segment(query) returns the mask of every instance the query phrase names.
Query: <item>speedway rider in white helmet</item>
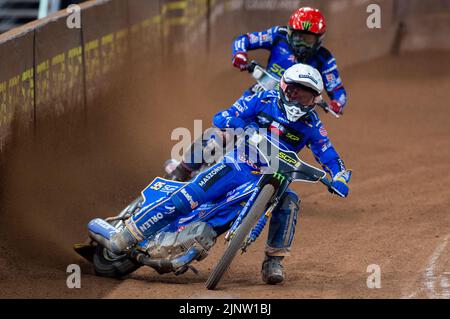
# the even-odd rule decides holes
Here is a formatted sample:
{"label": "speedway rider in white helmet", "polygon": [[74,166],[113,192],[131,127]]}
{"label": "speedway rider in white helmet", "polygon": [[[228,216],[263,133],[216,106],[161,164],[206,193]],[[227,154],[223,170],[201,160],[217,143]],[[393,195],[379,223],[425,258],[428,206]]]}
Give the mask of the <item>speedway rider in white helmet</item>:
{"label": "speedway rider in white helmet", "polygon": [[[316,159],[333,178],[332,185],[335,193],[342,197],[347,197],[349,190],[348,183],[352,173],[346,170],[343,162],[329,140],[327,132],[315,111],[315,105],[321,98],[321,94],[324,88],[320,73],[314,68],[305,64],[297,64],[287,69],[282,78],[279,91],[268,91],[241,98],[228,109],[220,112],[213,119],[214,125],[220,130],[235,129],[242,129],[250,127],[268,130],[269,138],[278,140],[280,147],[289,151],[298,152],[306,146],[310,148]],[[171,223],[177,216],[189,214],[192,210],[203,204],[220,198],[229,192],[250,181],[257,182],[260,177],[259,170],[264,164],[257,160],[247,157],[237,148],[226,155],[224,159],[209,169],[199,174],[184,187],[183,191],[175,193],[161,204],[140,213],[137,218],[132,217],[122,232],[107,239],[116,254],[124,249],[150,236],[163,227]],[[270,221],[269,232],[262,269],[262,280],[269,284],[283,283],[285,276],[282,263],[283,257],[290,255],[300,203],[299,196],[289,189],[283,196],[278,207],[274,211]],[[218,214],[214,223],[228,225],[231,221]]]}
{"label": "speedway rider in white helmet", "polygon": [[[313,110],[316,103],[320,102],[323,89],[323,82],[320,73],[316,69],[304,64],[297,64],[286,71],[283,76],[280,83],[280,104],[284,109],[287,119],[292,122],[295,122]],[[311,106],[311,93],[314,97],[314,102]]]}

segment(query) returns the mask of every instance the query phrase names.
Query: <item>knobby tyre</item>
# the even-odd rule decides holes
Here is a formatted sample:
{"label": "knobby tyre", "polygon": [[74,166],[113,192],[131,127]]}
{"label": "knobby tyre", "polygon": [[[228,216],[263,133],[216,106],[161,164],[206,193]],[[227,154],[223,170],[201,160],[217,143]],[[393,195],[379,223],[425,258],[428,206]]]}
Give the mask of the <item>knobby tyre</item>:
{"label": "knobby tyre", "polygon": [[229,245],[221,258],[211,273],[206,283],[206,288],[209,290],[214,290],[230,265],[238,251],[240,250],[247,236],[257,223],[259,219],[265,211],[270,200],[275,192],[274,186],[270,184],[266,184],[263,188],[258,196],[249,212],[237,230],[235,234],[231,239]]}

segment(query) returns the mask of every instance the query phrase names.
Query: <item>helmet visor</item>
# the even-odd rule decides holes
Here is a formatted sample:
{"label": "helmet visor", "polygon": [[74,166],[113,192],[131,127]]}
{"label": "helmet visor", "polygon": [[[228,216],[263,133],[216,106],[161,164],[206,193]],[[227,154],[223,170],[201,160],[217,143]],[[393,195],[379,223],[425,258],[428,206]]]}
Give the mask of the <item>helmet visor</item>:
{"label": "helmet visor", "polygon": [[314,107],[315,96],[311,89],[299,84],[292,84],[286,83],[283,79],[280,83],[280,87],[283,93],[284,98],[284,102],[289,104],[293,106],[297,106],[303,110],[306,111]]}
{"label": "helmet visor", "polygon": [[296,30],[292,31],[290,35],[291,40],[291,44],[295,47],[297,48],[301,47],[312,48],[318,43],[319,38],[317,35]]}

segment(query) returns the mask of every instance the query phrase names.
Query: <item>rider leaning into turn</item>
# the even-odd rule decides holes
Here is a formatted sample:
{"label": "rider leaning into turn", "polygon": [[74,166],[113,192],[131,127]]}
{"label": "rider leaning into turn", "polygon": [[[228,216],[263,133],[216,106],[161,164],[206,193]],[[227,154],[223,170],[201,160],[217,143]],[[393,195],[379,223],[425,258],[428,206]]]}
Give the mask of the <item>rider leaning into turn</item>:
{"label": "rider leaning into turn", "polygon": [[[329,140],[327,133],[315,110],[315,106],[323,90],[323,82],[320,72],[308,65],[296,64],[287,70],[281,79],[279,92],[273,91],[263,92],[247,97],[242,97],[229,109],[218,113],[214,118],[214,125],[221,129],[233,129],[244,128],[250,125],[270,130],[269,138],[276,136],[283,147],[287,150],[298,152],[306,146],[310,148],[316,159],[333,178],[332,184],[337,194],[345,198],[349,192],[348,184],[351,174],[345,167],[343,162]],[[173,221],[179,216],[187,214],[204,203],[216,200],[228,192],[249,181],[255,181],[260,178],[256,172],[260,163],[243,160],[238,148],[226,155],[222,161],[197,176],[183,187],[161,203],[130,218],[123,231],[108,238],[112,251],[117,254],[145,239]],[[290,253],[300,204],[298,196],[290,189],[273,213],[270,223],[269,234],[266,249],[266,256],[262,268],[262,276],[265,283],[274,284],[282,282],[285,276],[282,264],[282,259]]]}

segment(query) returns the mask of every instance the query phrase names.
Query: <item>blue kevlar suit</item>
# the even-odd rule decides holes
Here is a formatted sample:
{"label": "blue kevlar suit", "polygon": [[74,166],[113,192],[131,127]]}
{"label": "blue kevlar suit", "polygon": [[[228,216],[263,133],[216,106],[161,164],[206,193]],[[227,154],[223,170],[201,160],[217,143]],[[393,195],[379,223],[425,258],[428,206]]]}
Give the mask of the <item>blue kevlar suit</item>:
{"label": "blue kevlar suit", "polygon": [[[301,63],[307,64],[315,68],[321,73],[325,88],[330,99],[339,102],[344,108],[347,102],[347,94],[342,82],[335,59],[331,52],[324,47],[320,47],[317,53],[313,56],[305,61],[298,61],[294,54],[294,52],[288,42],[287,27],[276,26],[261,32],[247,33],[236,38],[233,44],[233,57],[239,52],[246,52],[250,50],[265,49],[270,51],[270,54],[267,65],[267,70],[274,75],[281,78],[285,71],[294,64]],[[254,86],[243,93],[244,97],[255,93]]]}

